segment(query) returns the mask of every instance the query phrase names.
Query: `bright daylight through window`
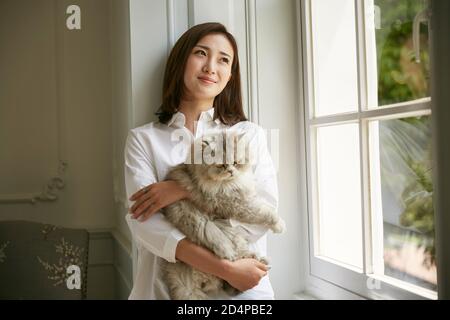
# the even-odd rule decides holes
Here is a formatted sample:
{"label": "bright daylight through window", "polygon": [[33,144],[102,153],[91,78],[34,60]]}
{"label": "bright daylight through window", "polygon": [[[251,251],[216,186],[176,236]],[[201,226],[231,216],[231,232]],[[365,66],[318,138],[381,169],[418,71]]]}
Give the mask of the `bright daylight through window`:
{"label": "bright daylight through window", "polygon": [[[391,285],[428,297],[433,297],[437,288],[434,240],[432,164],[431,159],[431,119],[429,31],[429,1],[422,0],[306,0],[305,4],[306,28],[305,62],[307,151],[308,157],[308,186],[309,190],[312,273],[328,270],[322,277],[343,271],[361,275],[360,280],[375,277]],[[347,287],[345,282],[336,284]]]}

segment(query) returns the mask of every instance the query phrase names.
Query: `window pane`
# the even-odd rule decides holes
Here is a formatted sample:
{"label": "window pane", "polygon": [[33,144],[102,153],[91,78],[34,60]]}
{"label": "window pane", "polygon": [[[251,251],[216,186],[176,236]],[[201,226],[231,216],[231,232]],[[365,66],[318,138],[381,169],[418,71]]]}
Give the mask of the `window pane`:
{"label": "window pane", "polygon": [[336,126],[318,128],[317,133],[318,181],[318,199],[319,247],[319,254],[358,268],[362,268],[362,235],[361,212],[361,187],[360,174],[359,133],[358,124],[347,124]]}
{"label": "window pane", "polygon": [[372,167],[371,176],[380,183],[372,183],[373,195],[372,200],[376,202],[374,215],[382,215],[383,232],[374,232],[379,234],[378,243],[373,246],[382,248],[375,257],[375,261],[382,261],[382,266],[376,272],[413,284],[430,289],[436,290],[436,267],[435,262],[433,193],[431,155],[431,137],[430,118],[429,116],[375,122],[371,124],[371,148],[373,162],[379,163],[378,169]]}
{"label": "window pane", "polygon": [[[378,77],[378,105],[380,106],[416,100],[430,96],[429,77],[430,73],[428,23],[421,23],[419,33],[420,62],[416,61],[413,39],[413,24],[415,17],[427,8],[427,0],[375,0],[375,22],[376,50]],[[368,90],[375,90],[374,87]]]}
{"label": "window pane", "polygon": [[355,9],[354,0],[315,0],[311,2],[313,61],[315,117],[353,111],[357,111],[358,107],[357,53],[356,44]]}

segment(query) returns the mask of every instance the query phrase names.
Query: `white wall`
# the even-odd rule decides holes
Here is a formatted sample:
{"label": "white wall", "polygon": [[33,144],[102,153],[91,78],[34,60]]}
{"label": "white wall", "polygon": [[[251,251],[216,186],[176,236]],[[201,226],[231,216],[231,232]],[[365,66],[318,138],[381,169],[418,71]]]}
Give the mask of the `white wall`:
{"label": "white wall", "polygon": [[[123,187],[123,172],[122,165],[124,136],[130,126],[128,122],[129,98],[129,40],[128,1],[120,0],[1,0],[0,6],[0,220],[27,220],[73,228],[87,228],[90,232],[88,279],[88,299],[103,298],[127,298],[131,283],[130,253],[129,242],[120,234],[129,231],[123,225],[124,208],[116,196]],[[33,204],[18,201],[40,193],[47,182],[58,174],[58,160],[67,161],[67,168],[62,177],[65,182],[65,188],[56,192],[58,200]],[[69,31],[66,27],[66,7],[75,3],[81,7],[81,30]],[[111,231],[117,227],[121,232]]]}
{"label": "white wall", "polygon": [[299,110],[298,93],[300,87],[297,77],[297,49],[295,1],[256,0],[258,75],[258,82],[259,86],[258,95],[260,124],[267,129],[279,129],[279,170],[278,174],[279,192],[279,213],[286,221],[288,228],[286,234],[269,236],[269,254],[273,261],[274,268],[271,272],[271,278],[278,299],[293,299],[293,294],[303,289],[303,251],[301,241],[301,218],[298,198],[299,182],[297,174],[300,161],[298,157],[298,114]]}
{"label": "white wall", "polygon": [[124,218],[127,208],[126,209],[127,202],[125,197],[124,166],[124,159],[123,150],[129,129],[133,127],[132,118],[131,79],[130,29],[129,12],[129,0],[111,0],[111,17],[110,21],[111,35],[111,75],[112,97],[112,123],[113,169],[114,196],[115,204],[115,225],[118,231],[128,239],[132,239]]}
{"label": "white wall", "polygon": [[[109,4],[108,0],[87,1],[43,0],[36,1],[16,0],[2,0],[0,4],[0,38],[2,50],[0,50],[0,121],[1,167],[0,199],[10,199],[35,192],[39,193],[48,181],[57,174],[58,158],[67,161],[68,166],[64,176],[66,183],[65,188],[58,192],[58,200],[54,202],[39,202],[34,205],[26,203],[0,203],[0,220],[22,219],[55,224],[67,227],[100,228],[110,228],[115,226],[112,182],[111,107]],[[69,31],[65,26],[65,10],[69,4],[79,4],[82,9],[82,30]]]}

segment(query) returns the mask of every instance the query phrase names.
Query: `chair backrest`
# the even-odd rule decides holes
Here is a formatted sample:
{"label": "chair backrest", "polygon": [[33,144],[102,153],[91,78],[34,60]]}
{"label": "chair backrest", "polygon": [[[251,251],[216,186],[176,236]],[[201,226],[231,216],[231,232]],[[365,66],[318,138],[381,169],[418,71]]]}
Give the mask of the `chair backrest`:
{"label": "chair backrest", "polygon": [[62,228],[57,226],[25,221],[0,221],[0,299],[86,299],[89,235],[87,230]]}

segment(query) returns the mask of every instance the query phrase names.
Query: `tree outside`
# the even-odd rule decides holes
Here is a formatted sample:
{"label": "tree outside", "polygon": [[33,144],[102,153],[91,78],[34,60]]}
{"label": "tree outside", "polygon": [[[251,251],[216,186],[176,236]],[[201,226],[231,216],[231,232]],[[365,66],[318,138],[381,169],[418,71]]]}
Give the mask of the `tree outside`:
{"label": "tree outside", "polygon": [[[434,219],[431,153],[431,120],[429,116],[417,117],[383,121],[379,122],[381,173],[384,222],[385,274],[431,289],[436,290],[435,274],[436,260],[434,242]],[[378,8],[381,15],[381,28],[376,31],[378,70],[378,98],[380,106],[416,100],[430,96],[430,74],[428,28],[427,24],[422,24],[420,31],[420,64],[415,61],[413,41],[413,23],[415,16],[427,7],[427,0],[375,0],[375,4]],[[421,262],[411,272],[412,260]]]}

